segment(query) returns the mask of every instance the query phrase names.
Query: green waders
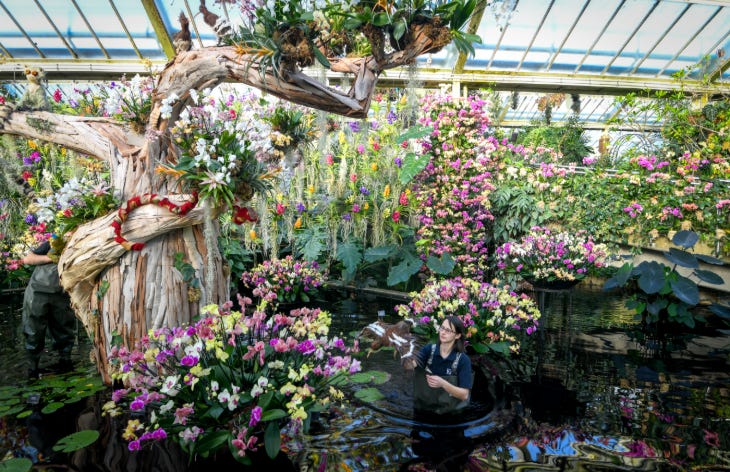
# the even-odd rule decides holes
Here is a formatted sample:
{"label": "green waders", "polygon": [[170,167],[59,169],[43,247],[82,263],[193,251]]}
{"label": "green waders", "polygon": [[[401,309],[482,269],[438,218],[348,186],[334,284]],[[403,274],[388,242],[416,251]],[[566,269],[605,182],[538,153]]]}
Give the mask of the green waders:
{"label": "green waders", "polygon": [[35,267],[25,292],[22,312],[25,341],[25,347],[29,363],[29,376],[37,377],[40,358],[45,346],[46,331],[52,340],[52,348],[60,354],[59,367],[64,368],[71,368],[71,352],[74,342],[76,327],[75,316],[71,308],[69,297],[61,288],[56,264],[44,264]]}

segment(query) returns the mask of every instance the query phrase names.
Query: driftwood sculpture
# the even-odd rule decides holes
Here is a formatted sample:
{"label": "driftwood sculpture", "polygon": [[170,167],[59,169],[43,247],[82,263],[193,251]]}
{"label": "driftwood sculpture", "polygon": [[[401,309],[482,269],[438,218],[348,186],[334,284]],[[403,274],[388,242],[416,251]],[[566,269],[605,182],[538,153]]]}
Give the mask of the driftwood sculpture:
{"label": "driftwood sculpture", "polygon": [[400,356],[402,366],[406,369],[411,370],[417,366],[417,348],[413,334],[410,331],[412,323],[408,320],[404,320],[394,324],[390,324],[379,321],[371,323],[361,330],[358,337],[372,341],[369,347],[368,356],[373,352],[385,347],[394,347],[394,355]]}
{"label": "driftwood sculpture", "polygon": [[[193,198],[154,172],[159,164],[175,164],[179,154],[168,129],[177,119],[189,99],[191,89],[213,88],[225,80],[244,83],[286,100],[316,109],[357,118],[366,117],[378,76],[385,70],[411,63],[421,54],[436,51],[451,41],[450,30],[436,21],[411,25],[399,50],[385,54],[383,33],[373,26],[367,30],[374,44],[372,55],[365,57],[328,57],[332,71],[351,74],[354,80],[350,91],[336,90],[306,75],[298,66],[299,62],[282,59],[277,75],[261,68],[260,57],[237,45],[211,47],[186,51],[182,48],[159,75],[146,130],[133,129],[129,124],[106,118],[63,115],[45,111],[0,110],[6,117],[0,126],[0,133],[53,143],[106,162],[110,169],[112,186],[124,200],[151,193],[180,205]],[[130,213],[124,223],[123,238],[146,244],[137,252],[117,243],[112,225],[117,215],[113,213],[81,225],[68,240],[59,262],[62,286],[69,292],[76,313],[94,341],[94,357],[106,382],[111,382],[107,368],[112,338],[118,338],[127,346],[131,346],[151,329],[188,323],[199,313],[199,302],[188,299],[187,287],[174,267],[175,253],[183,253],[200,279],[214,281],[213,286],[203,287],[202,300],[214,303],[227,302],[229,284],[217,246],[206,246],[202,222],[224,210],[199,204],[184,215],[175,214],[160,206],[146,205]],[[174,94],[181,98],[174,104],[171,116],[163,120],[161,112],[162,100]]]}

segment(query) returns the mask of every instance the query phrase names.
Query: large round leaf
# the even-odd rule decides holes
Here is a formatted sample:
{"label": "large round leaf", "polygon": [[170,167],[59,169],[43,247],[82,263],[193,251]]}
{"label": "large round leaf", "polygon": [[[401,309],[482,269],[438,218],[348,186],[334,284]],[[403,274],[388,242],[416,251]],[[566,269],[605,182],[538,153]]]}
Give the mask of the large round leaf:
{"label": "large round leaf", "polygon": [[697,243],[699,239],[699,235],[695,232],[686,230],[683,230],[676,233],[672,239],[672,242],[676,245],[685,248],[691,248]]}
{"label": "large round leaf", "polygon": [[699,269],[695,271],[695,275],[704,282],[717,285],[721,285],[725,282],[723,278],[717,274],[711,271]]}
{"label": "large round leaf", "polygon": [[670,283],[674,294],[682,301],[690,305],[697,305],[699,302],[699,289],[696,283],[684,277],[679,277],[677,280]]}
{"label": "large round leaf", "polygon": [[648,294],[658,293],[665,286],[665,281],[664,266],[654,261],[650,261],[648,262],[643,262],[636,267],[636,271],[640,270],[640,276],[638,280],[638,284],[642,291]]}
{"label": "large round leaf", "polygon": [[664,252],[664,256],[671,262],[680,266],[688,268],[695,269],[699,267],[699,263],[695,255],[685,251],[674,248],[670,248],[669,251]]}
{"label": "large round leaf", "polygon": [[95,430],[82,430],[60,439],[53,447],[54,451],[67,453],[74,452],[88,446],[96,441],[99,436],[99,432]]}

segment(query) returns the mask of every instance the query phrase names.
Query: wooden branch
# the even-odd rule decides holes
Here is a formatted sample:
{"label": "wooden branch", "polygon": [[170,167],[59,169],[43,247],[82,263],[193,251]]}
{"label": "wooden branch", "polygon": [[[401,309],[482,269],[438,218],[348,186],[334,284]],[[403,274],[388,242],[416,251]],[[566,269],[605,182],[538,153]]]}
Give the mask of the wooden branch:
{"label": "wooden branch", "polygon": [[[90,321],[89,301],[100,273],[110,266],[116,264],[126,251],[123,247],[114,240],[114,233],[111,223],[116,215],[115,212],[84,224],[77,228],[66,243],[66,249],[62,253],[58,262],[62,286],[70,294],[73,307],[77,315],[88,328]],[[165,234],[173,230],[204,223],[204,210],[202,206],[196,207],[184,216],[172,215],[168,210],[155,205],[146,205],[133,211],[123,226],[123,236],[132,242],[147,242],[160,235]],[[179,195],[168,197],[173,201],[181,203],[186,200]],[[213,217],[217,216],[219,210],[214,210]]]}
{"label": "wooden branch", "polygon": [[337,90],[305,74],[296,67],[283,68],[280,76],[274,75],[272,70],[262,70],[259,56],[238,54],[233,46],[211,47],[179,54],[167,66],[161,74],[154,100],[152,116],[150,125],[157,130],[167,125],[160,117],[161,100],[173,93],[182,98],[174,107],[170,121],[174,122],[183,108],[190,89],[200,90],[204,87],[213,87],[225,80],[232,80],[246,84],[288,101],[315,109],[355,118],[367,117],[372,96],[381,71],[412,63],[419,55],[439,50],[452,40],[448,28],[435,24],[418,24],[411,27],[408,43],[402,50],[383,55],[378,61],[374,56],[355,58],[328,58],[332,71],[354,75],[354,84],[349,91]]}
{"label": "wooden branch", "polygon": [[113,156],[114,148],[109,136],[114,135],[124,136],[125,132],[121,126],[107,118],[88,117],[64,115],[43,111],[14,111],[9,114],[7,121],[0,125],[0,134],[11,134],[21,136],[28,139],[33,139],[57,144],[81,153],[107,161]]}

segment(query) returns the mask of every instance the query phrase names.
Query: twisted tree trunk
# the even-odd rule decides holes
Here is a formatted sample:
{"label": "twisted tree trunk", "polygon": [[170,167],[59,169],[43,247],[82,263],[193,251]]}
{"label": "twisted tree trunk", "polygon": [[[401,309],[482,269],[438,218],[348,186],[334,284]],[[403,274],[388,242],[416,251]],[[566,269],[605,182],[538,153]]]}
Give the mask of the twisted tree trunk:
{"label": "twisted tree trunk", "polygon": [[[181,53],[162,70],[154,95],[147,136],[132,132],[126,126],[108,119],[60,115],[41,111],[29,112],[8,111],[6,121],[0,124],[0,132],[54,143],[107,162],[110,169],[112,186],[124,201],[146,193],[165,195],[181,203],[188,198],[155,173],[157,165],[175,163],[178,151],[170,138],[168,123],[174,123],[186,104],[191,89],[213,88],[225,80],[239,81],[290,101],[314,108],[352,117],[366,117],[379,72],[413,61],[418,55],[442,48],[451,39],[442,29],[432,31],[418,25],[413,27],[412,42],[404,50],[374,58],[330,58],[332,70],[356,75],[354,84],[348,92],[333,89],[307,76],[295,67],[286,67],[284,77],[276,77],[260,69],[255,57],[238,54],[234,47],[213,47]],[[94,341],[94,357],[106,383],[111,383],[108,358],[113,343],[117,340],[129,348],[151,329],[188,323],[198,314],[200,301],[189,300],[187,286],[174,266],[176,253],[183,253],[183,259],[192,265],[199,280],[208,280],[207,271],[213,271],[213,287],[202,286],[201,301],[223,304],[228,298],[229,281],[217,246],[207,248],[203,233],[204,211],[200,205],[184,216],[175,215],[163,208],[147,205],[133,211],[123,225],[123,236],[130,241],[147,243],[141,251],[129,251],[115,242],[111,223],[116,214],[110,214],[82,225],[71,235],[59,260],[61,283],[71,296],[73,308]],[[182,98],[174,104],[171,117],[165,121],[160,114],[161,100],[173,93]],[[223,209],[214,208],[212,213],[214,217]],[[214,264],[208,264],[210,250]],[[219,230],[214,223],[215,241]]]}

